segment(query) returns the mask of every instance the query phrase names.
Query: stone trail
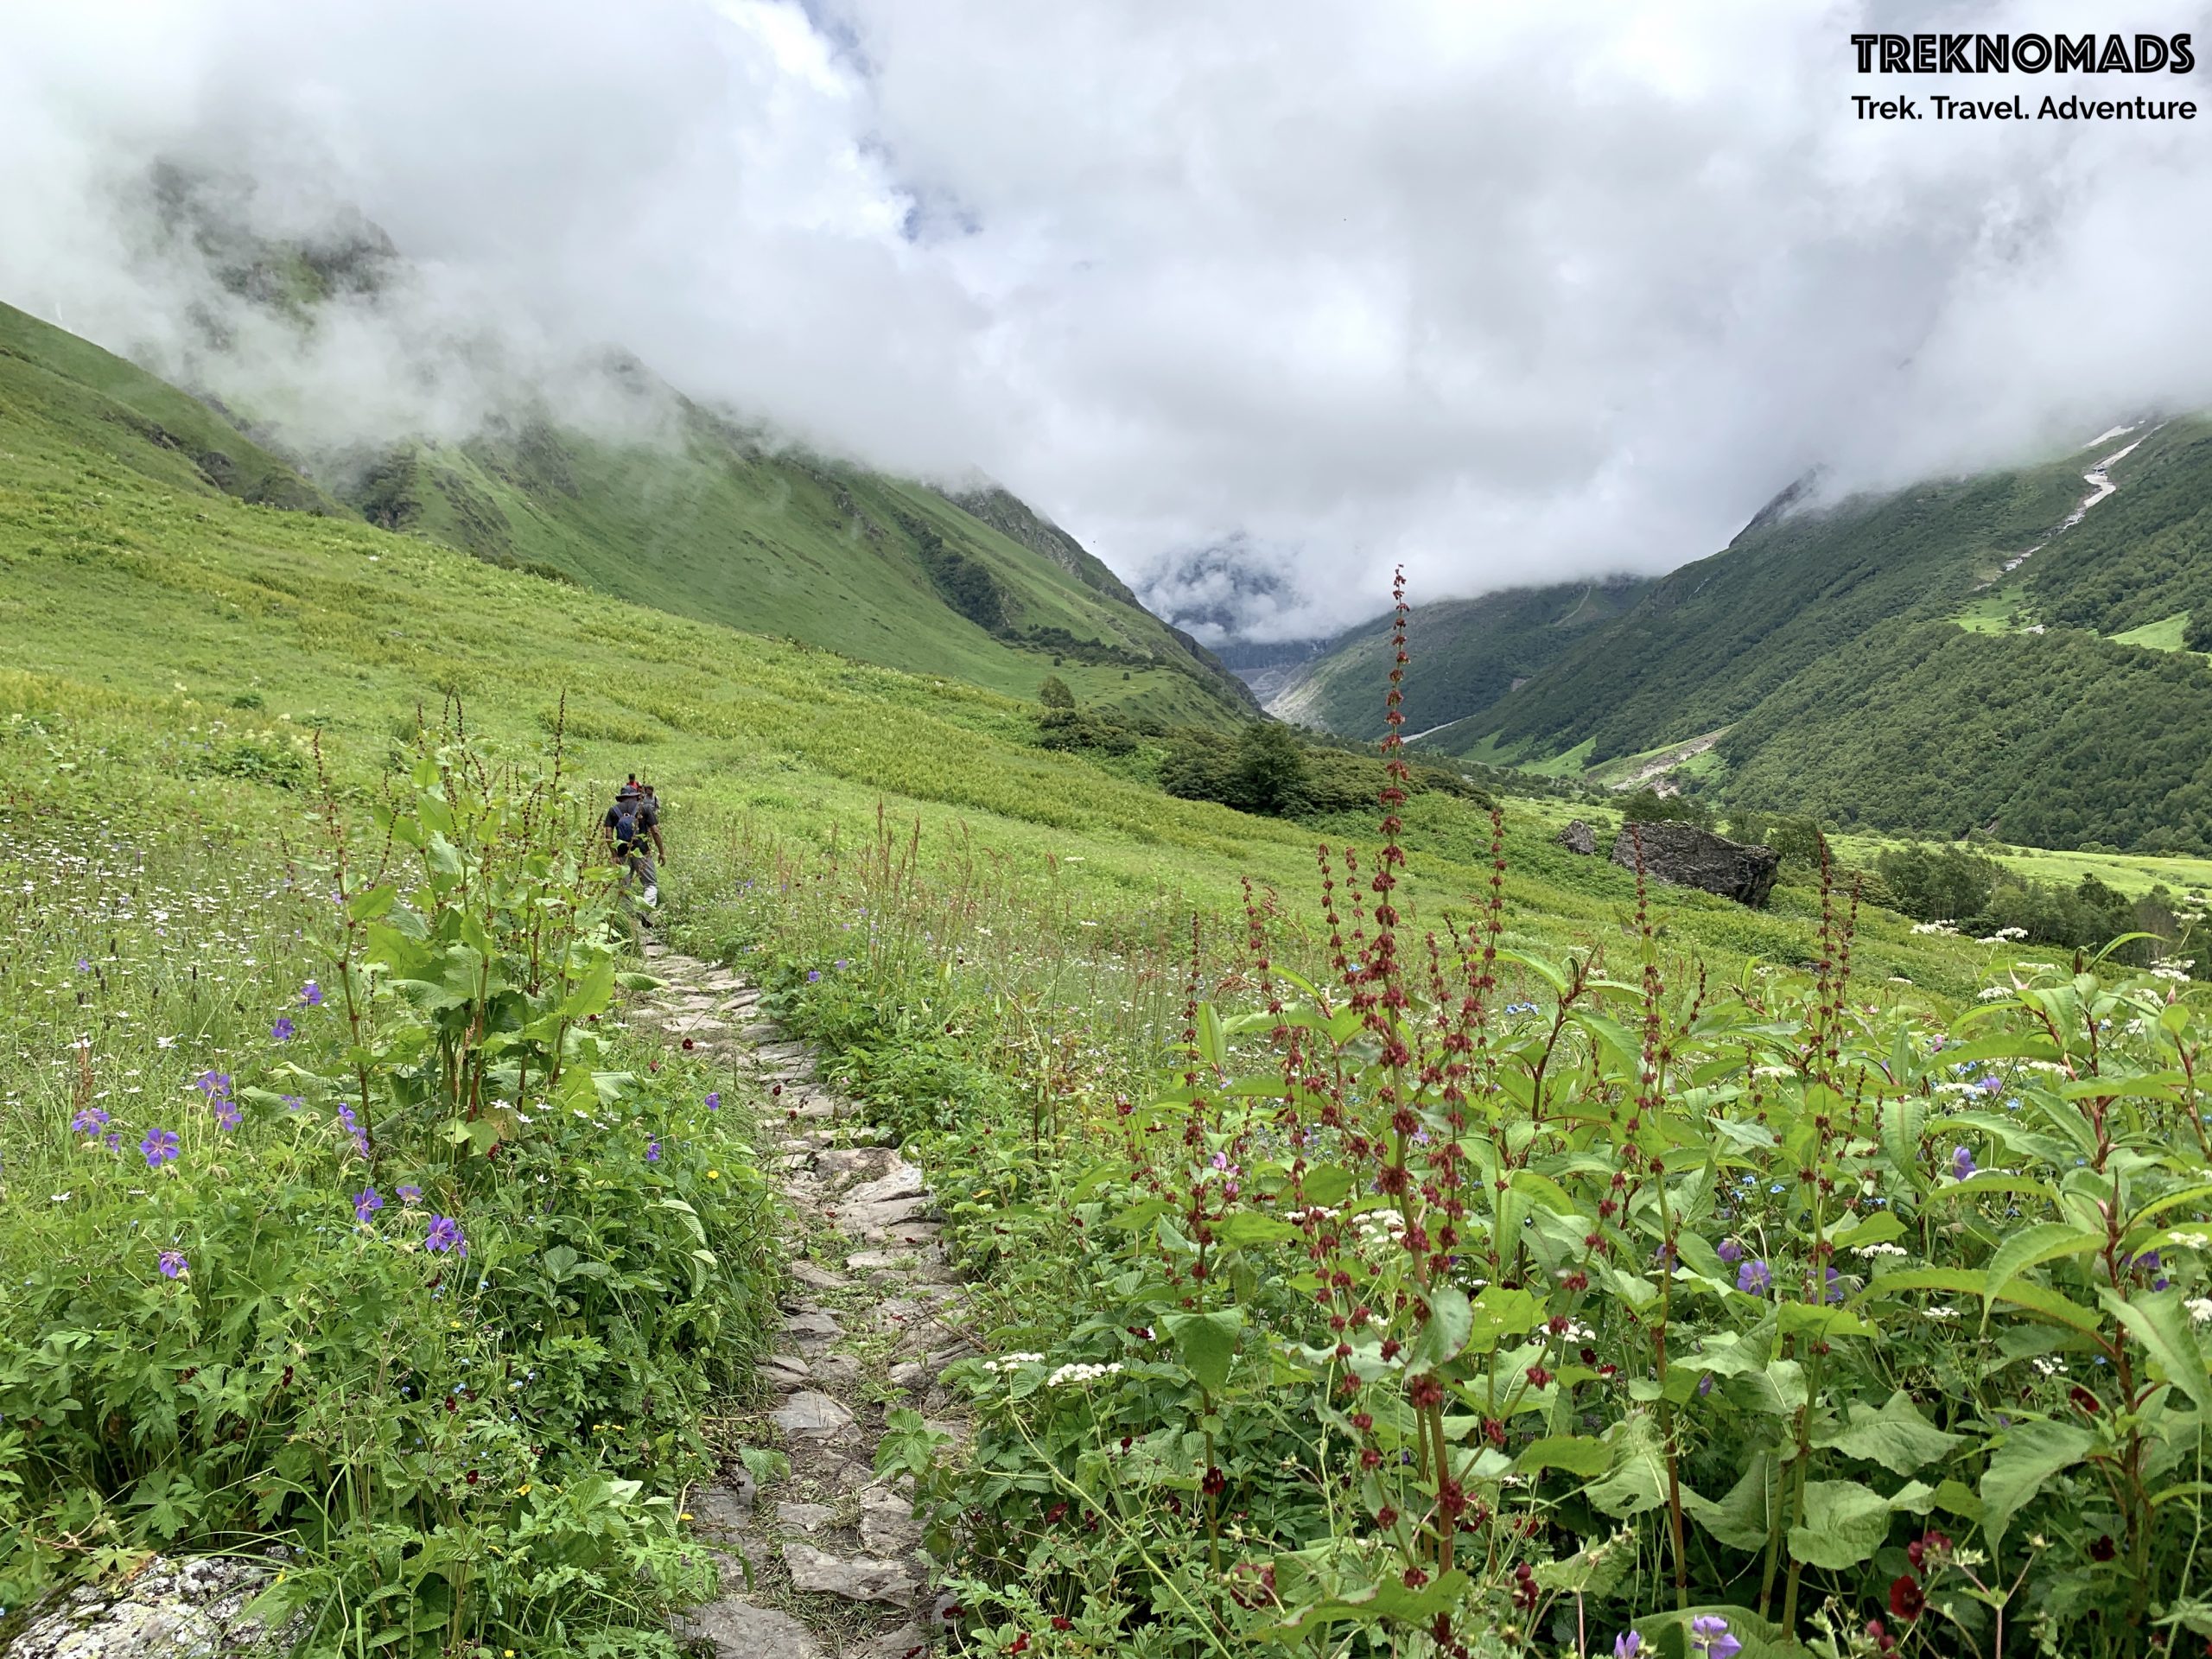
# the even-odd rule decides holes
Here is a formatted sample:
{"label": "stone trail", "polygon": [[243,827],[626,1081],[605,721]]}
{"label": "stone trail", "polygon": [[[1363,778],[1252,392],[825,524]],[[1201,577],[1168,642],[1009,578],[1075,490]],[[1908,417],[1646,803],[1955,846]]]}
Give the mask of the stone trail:
{"label": "stone trail", "polygon": [[760,1488],[733,1458],[716,1483],[691,1494],[685,1507],[695,1535],[718,1559],[724,1595],[680,1620],[677,1634],[721,1659],[917,1659],[938,1650],[938,1599],[931,1595],[908,1481],[874,1475],[874,1451],[888,1408],[918,1405],[934,1427],[964,1437],[938,1379],[948,1364],[967,1355],[962,1285],[945,1264],[924,1173],[901,1158],[850,1104],[818,1084],[815,1053],[759,1013],[760,994],[737,975],[658,945],[647,945],[648,968],[664,984],[629,1011],[633,1026],[658,1029],[673,1046],[717,1063],[756,1094],[769,1160],[790,1211],[785,1238],[790,1258],[781,1329],[760,1374],[771,1406],[742,1433],[747,1445],[777,1446],[790,1471]]}

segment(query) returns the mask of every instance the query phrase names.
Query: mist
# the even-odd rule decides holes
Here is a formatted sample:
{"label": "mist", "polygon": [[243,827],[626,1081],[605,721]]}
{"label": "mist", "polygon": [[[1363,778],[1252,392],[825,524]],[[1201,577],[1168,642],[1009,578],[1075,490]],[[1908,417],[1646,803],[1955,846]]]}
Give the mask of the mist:
{"label": "mist", "polygon": [[[1813,469],[1837,493],[2048,454],[2140,412],[2212,406],[2212,325],[2196,292],[2212,247],[2212,118],[2158,124],[1859,122],[1853,92],[2192,97],[2212,104],[2206,73],[1917,84],[1858,77],[1847,37],[1864,28],[2197,32],[2207,55],[2212,6],[1853,3],[1501,6],[1218,0],[1201,9],[996,0],[401,1],[309,8],[254,0],[96,0],[45,9],[16,3],[0,82],[0,296],[235,404],[303,453],[466,434],[534,401],[569,421],[652,441],[656,416],[599,365],[628,351],[681,388],[808,445],[917,475],[1002,481],[1207,638],[1308,638],[1377,609],[1401,562],[1423,598],[1621,570],[1653,573],[1715,550],[1775,493]],[[340,293],[302,324],[248,296],[149,185],[160,164],[181,169],[254,234],[341,245],[380,226],[403,262],[372,291]]]}

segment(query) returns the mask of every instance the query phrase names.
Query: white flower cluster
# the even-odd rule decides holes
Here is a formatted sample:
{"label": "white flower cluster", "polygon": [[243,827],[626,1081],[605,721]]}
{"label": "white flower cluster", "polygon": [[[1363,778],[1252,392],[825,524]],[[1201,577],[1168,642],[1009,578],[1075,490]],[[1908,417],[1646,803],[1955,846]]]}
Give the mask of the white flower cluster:
{"label": "white flower cluster", "polygon": [[2190,978],[2190,975],[2186,966],[2160,964],[2153,967],[2149,970],[2152,976],[2176,983],[2188,983]]}
{"label": "white flower cluster", "polygon": [[1915,924],[1910,930],[1914,935],[1925,936],[1959,937],[1959,931],[1955,922],[1948,920],[1936,920]]}
{"label": "white flower cluster", "polygon": [[2212,1248],[2212,1234],[2193,1231],[2175,1231],[2170,1235],[2170,1243],[2174,1246],[2200,1249]]}
{"label": "white flower cluster", "polygon": [[1120,1373],[1123,1368],[1119,1362],[1103,1364],[1074,1363],[1065,1364],[1052,1372],[1046,1379],[1047,1386],[1084,1385]]}
{"label": "white flower cluster", "polygon": [[1939,1305],[1924,1310],[1927,1318],[1940,1320],[1955,1319],[1961,1317],[1959,1309],[1948,1305]]}
{"label": "white flower cluster", "polygon": [[997,1359],[982,1361],[983,1370],[995,1375],[1013,1371],[1025,1365],[1042,1363],[1045,1355],[1034,1352],[1014,1352]]}
{"label": "white flower cluster", "polygon": [[1992,1001],[2006,998],[2013,995],[2012,987],[1993,985],[1985,987],[1977,993],[1978,999],[1983,1001]]}
{"label": "white flower cluster", "polygon": [[2034,1359],[2032,1363],[2034,1369],[2044,1377],[2051,1377],[2060,1374],[2064,1369],[2063,1362],[2053,1357],[2044,1357]]}
{"label": "white flower cluster", "polygon": [[2194,1323],[2200,1324],[2212,1323],[2212,1297],[2200,1297],[2184,1300],[2183,1306]]}
{"label": "white flower cluster", "polygon": [[1319,1205],[1313,1205],[1303,1210],[1292,1210],[1285,1212],[1285,1219],[1294,1224],[1301,1223],[1309,1217],[1319,1220],[1334,1219],[1338,1213],[1336,1210]]}
{"label": "white flower cluster", "polygon": [[1910,1253],[1904,1248],[1887,1242],[1853,1248],[1852,1253],[1862,1258],[1870,1259],[1878,1257],[1906,1257]]}

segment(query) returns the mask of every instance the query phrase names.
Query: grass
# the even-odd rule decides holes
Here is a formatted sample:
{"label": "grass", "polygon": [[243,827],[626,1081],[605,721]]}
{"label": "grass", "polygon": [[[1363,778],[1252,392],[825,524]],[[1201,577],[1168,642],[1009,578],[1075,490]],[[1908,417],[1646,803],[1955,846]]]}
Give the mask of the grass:
{"label": "grass", "polygon": [[2162,652],[2179,652],[2185,649],[2184,635],[2191,613],[2183,610],[2148,624],[2111,635],[2114,642]]}
{"label": "grass", "polygon": [[2026,601],[2025,582],[2018,580],[1984,592],[1966,602],[1952,617],[1959,626],[1969,632],[1994,634],[2019,632],[2018,618]]}

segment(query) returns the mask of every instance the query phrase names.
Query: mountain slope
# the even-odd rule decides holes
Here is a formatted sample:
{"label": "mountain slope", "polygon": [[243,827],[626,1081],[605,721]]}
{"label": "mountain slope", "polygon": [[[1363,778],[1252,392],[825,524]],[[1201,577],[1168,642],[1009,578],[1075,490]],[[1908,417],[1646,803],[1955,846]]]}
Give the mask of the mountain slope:
{"label": "mountain slope", "polygon": [[[1409,621],[1421,652],[1421,673],[1407,711],[1409,733],[1415,733],[1491,709],[1588,632],[1631,607],[1649,584],[1633,577],[1507,591],[1416,607]],[[1383,617],[1354,628],[1331,642],[1320,657],[1292,669],[1273,690],[1267,706],[1278,717],[1351,736],[1379,738],[1384,731],[1384,701],[1392,660],[1390,620]]]}
{"label": "mountain slope", "polygon": [[[253,410],[192,397],[86,341],[0,304],[0,347],[24,369],[17,395],[105,397],[99,422],[138,427],[214,488],[268,505],[350,515],[674,613],[791,639],[912,672],[948,676],[1027,698],[1055,673],[1086,703],[1176,724],[1231,726],[1258,715],[1257,700],[1196,641],[1161,622],[1073,537],[1001,489],[957,496],[774,443],[763,433],[689,399],[634,360],[613,354],[564,377],[589,412],[555,411],[537,391],[504,393],[501,410],[466,442],[408,439],[369,448],[321,444],[293,454]],[[150,196],[163,260],[197,260],[260,339],[308,344],[333,306],[356,328],[410,280],[410,268],[379,229],[350,219],[313,242],[276,241],[243,229],[226,196],[174,172],[156,177]],[[238,384],[234,329],[210,318],[183,363],[198,384]],[[429,346],[486,384],[511,385],[497,340],[461,337]]]}
{"label": "mountain slope", "polygon": [[[1995,820],[2007,837],[2055,846],[2195,850],[2212,845],[2212,674],[2200,651],[2212,645],[2212,420],[2192,416],[2113,431],[2072,454],[2031,466],[1806,510],[1793,490],[1761,514],[1725,550],[1648,584],[1618,617],[1580,632],[1515,691],[1446,680],[1466,712],[1420,738],[1422,750],[1632,782],[1655,779],[1758,810],[1811,810],[1841,824],[1952,834]],[[1521,601],[1434,608],[1415,620],[1416,662],[1484,657],[1497,664],[1527,635],[1500,627]],[[1382,669],[1371,630],[1307,669],[1308,684],[1357,683],[1370,695]],[[1417,700],[1408,716],[1417,730],[1439,712]]]}

